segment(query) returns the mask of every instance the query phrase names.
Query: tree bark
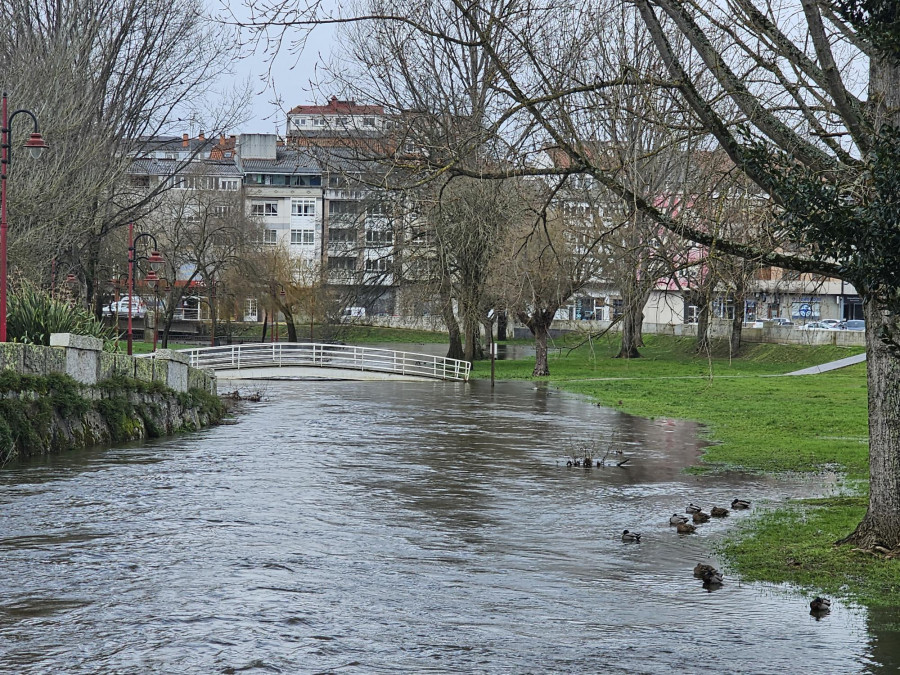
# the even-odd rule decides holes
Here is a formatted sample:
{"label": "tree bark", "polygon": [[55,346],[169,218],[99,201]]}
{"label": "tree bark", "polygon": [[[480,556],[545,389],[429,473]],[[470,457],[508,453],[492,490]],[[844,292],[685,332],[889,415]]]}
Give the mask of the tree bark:
{"label": "tree bark", "polygon": [[532,376],[549,376],[548,346],[549,330],[557,308],[550,310],[537,311],[530,313],[518,312],[519,321],[527,326],[534,336],[535,340],[535,364]]}
{"label": "tree bark", "polygon": [[733,357],[739,355],[742,344],[742,331],[745,314],[744,310],[745,306],[745,296],[743,288],[739,286],[734,296],[734,317],[732,321],[730,340],[730,355]]}
{"label": "tree bark", "polygon": [[698,316],[697,337],[695,350],[699,353],[703,353],[708,352],[710,348],[709,329],[709,315],[710,305],[707,294],[704,290],[697,299],[698,307]]}
{"label": "tree bark", "polygon": [[615,358],[622,358],[629,359],[642,357],[637,347],[642,343],[640,327],[642,327],[643,317],[643,312],[639,311],[626,314],[623,318],[622,324],[623,328],[622,333],[622,339],[620,349]]}
{"label": "tree bark", "polygon": [[460,328],[454,312],[452,298],[446,290],[442,288],[441,295],[441,311],[443,320],[448,330],[449,342],[447,358],[462,360],[464,357]]}
{"label": "tree bark", "polygon": [[897,335],[896,319],[888,309],[872,299],[864,296],[864,314],[866,322],[866,344],[869,422],[869,465],[870,477],[868,510],[864,518],[853,533],[838,543],[850,543],[866,549],[877,545],[892,549],[900,545],[900,359],[897,355],[897,346],[881,335]]}

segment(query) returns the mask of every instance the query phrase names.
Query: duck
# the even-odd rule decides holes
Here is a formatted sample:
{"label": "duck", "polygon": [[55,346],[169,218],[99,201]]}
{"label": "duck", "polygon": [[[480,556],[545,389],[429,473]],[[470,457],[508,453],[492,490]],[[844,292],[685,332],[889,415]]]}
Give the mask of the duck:
{"label": "duck", "polygon": [[636,532],[632,532],[626,529],[622,534],[622,542],[630,542],[639,543],[641,539],[641,534]]}
{"label": "duck", "polygon": [[810,608],[812,612],[825,612],[830,611],[830,607],[831,603],[830,599],[819,597],[815,597],[810,603]]}
{"label": "duck", "polygon": [[731,504],[732,509],[741,510],[748,509],[751,507],[751,503],[748,501],[735,498]]}
{"label": "duck", "polygon": [[725,508],[714,506],[711,510],[710,514],[714,517],[724,517],[729,515],[729,510]]}
{"label": "duck", "polygon": [[712,566],[707,564],[699,563],[694,567],[693,573],[694,577],[699,579],[703,578],[705,573],[714,572],[718,571]]}
{"label": "duck", "polygon": [[709,570],[704,570],[701,576],[704,586],[715,586],[722,585],[723,581],[723,576],[717,569],[712,568]]}
{"label": "duck", "polygon": [[688,507],[686,509],[686,513],[691,514],[696,513],[702,511],[702,508],[693,504],[694,503],[690,503]]}
{"label": "duck", "polygon": [[696,527],[689,523],[685,522],[683,523],[678,523],[676,526],[678,533],[688,534],[686,533],[693,533],[696,531]]}
{"label": "duck", "polygon": [[570,460],[568,460],[566,464],[567,467],[571,467],[573,466],[573,462]]}
{"label": "duck", "polygon": [[710,520],[710,515],[700,511],[692,513],[692,518],[695,523],[704,523]]}
{"label": "duck", "polygon": [[670,525],[676,525],[686,523],[688,522],[688,518],[686,516],[676,513],[670,517],[669,522]]}

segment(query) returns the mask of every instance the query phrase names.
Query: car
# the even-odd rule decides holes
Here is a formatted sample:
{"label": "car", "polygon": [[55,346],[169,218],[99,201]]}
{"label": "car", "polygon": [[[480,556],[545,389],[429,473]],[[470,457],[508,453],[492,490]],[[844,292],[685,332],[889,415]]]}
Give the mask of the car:
{"label": "car", "polygon": [[[117,302],[113,302],[103,308],[103,314],[106,316],[128,316],[129,310],[129,298],[126,296]],[[146,315],[147,306],[139,297],[135,296],[131,300],[131,314],[133,318],[142,318]]]}
{"label": "car", "polygon": [[797,328],[797,330],[834,330],[833,326],[826,324],[820,321],[816,321],[805,324]]}
{"label": "car", "polygon": [[793,327],[794,323],[789,319],[781,317],[775,317],[770,320],[772,324],[778,326]]}
{"label": "car", "polygon": [[838,329],[844,330],[857,331],[865,331],[865,321],[861,320],[847,320],[838,324]]}
{"label": "car", "polygon": [[841,323],[839,320],[835,319],[821,319],[820,323],[829,325],[833,328],[836,328]]}

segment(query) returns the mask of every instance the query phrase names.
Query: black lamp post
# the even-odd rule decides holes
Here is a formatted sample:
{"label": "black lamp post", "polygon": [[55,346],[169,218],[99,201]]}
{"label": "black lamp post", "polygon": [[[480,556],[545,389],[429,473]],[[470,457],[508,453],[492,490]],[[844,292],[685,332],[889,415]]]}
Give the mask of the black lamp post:
{"label": "black lamp post", "polygon": [[44,149],[48,147],[38,130],[38,123],[36,117],[31,111],[24,109],[19,109],[8,115],[7,93],[3,91],[0,109],[0,342],[7,342],[7,234],[8,230],[7,213],[7,178],[11,162],[11,123],[18,114],[27,114],[33,120],[33,131],[24,146],[29,149],[30,154],[34,159],[38,158]]}
{"label": "black lamp post", "polygon": [[158,249],[158,244],[154,236],[148,233],[141,233],[136,236],[134,234],[134,224],[132,221],[129,225],[128,270],[128,289],[129,293],[128,304],[127,349],[127,355],[133,355],[133,334],[132,315],[134,288],[134,266],[137,261],[136,250],[138,242],[145,238],[153,243],[153,249],[148,257],[141,256],[140,259],[146,259],[152,270],[146,274],[144,279],[148,286],[154,288],[158,280],[156,272],[163,264],[164,260]]}

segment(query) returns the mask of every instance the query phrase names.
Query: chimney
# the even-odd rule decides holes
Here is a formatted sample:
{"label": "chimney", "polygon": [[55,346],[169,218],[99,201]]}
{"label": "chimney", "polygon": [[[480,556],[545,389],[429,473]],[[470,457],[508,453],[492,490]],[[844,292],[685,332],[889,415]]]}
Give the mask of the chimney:
{"label": "chimney", "polygon": [[198,136],[198,140],[202,142],[203,141],[205,141],[205,137],[203,129],[202,131],[201,129]]}
{"label": "chimney", "polygon": [[189,135],[185,132],[182,136],[182,146],[184,147],[188,147],[189,145]]}

